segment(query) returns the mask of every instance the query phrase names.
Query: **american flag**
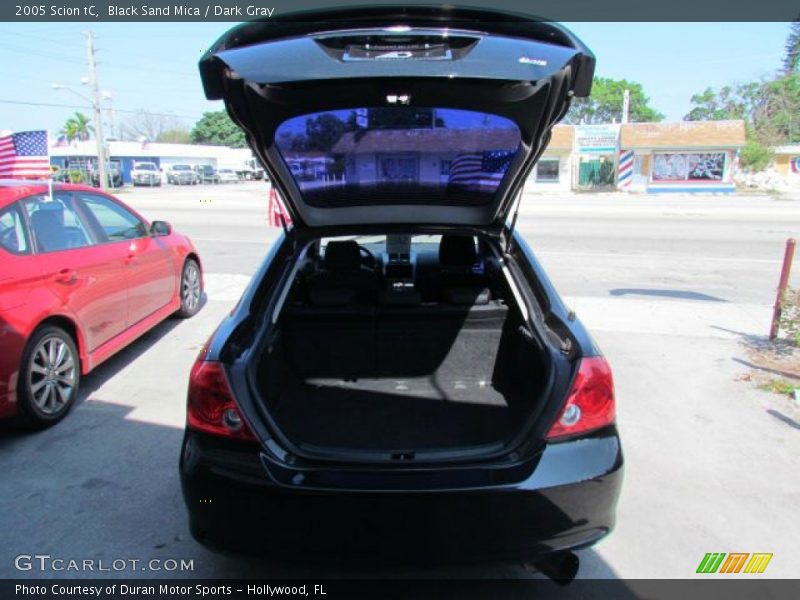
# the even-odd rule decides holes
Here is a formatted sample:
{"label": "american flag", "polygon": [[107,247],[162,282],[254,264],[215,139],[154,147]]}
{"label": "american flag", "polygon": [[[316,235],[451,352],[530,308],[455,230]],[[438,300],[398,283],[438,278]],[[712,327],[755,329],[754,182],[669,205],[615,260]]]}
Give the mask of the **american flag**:
{"label": "american flag", "polygon": [[21,132],[6,136],[0,137],[0,179],[17,178],[47,178],[50,174],[50,163],[48,153],[47,131],[42,130]]}
{"label": "american flag", "polygon": [[449,169],[448,184],[471,186],[485,186],[496,187],[505,174],[517,151],[497,150],[490,151],[465,153],[458,154],[452,162]]}

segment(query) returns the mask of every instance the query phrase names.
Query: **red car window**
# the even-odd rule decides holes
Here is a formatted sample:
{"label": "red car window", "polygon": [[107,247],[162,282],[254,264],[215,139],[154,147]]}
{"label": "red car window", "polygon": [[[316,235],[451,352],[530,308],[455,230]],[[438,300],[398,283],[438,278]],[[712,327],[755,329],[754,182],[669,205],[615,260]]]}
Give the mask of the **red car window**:
{"label": "red car window", "polygon": [[33,196],[22,201],[28,214],[32,235],[36,242],[37,251],[41,253],[78,248],[91,245],[93,241],[88,228],[73,208],[70,194],[56,194],[52,199],[48,195]]}
{"label": "red car window", "polygon": [[0,212],[0,246],[13,253],[18,254],[26,254],[30,252],[30,246],[25,229],[25,225],[17,206],[13,205]]}
{"label": "red car window", "polygon": [[117,203],[103,196],[90,194],[80,194],[80,200],[93,215],[101,227],[108,241],[116,241],[139,238],[147,235],[147,230],[144,224],[133,214]]}

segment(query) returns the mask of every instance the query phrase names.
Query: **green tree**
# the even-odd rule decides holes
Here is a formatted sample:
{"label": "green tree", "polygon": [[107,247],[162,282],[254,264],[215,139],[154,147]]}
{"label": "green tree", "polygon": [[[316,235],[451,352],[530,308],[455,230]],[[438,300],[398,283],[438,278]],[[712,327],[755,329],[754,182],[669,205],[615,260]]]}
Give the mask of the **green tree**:
{"label": "green tree", "polygon": [[708,87],[700,94],[693,95],[690,100],[694,107],[684,116],[684,120],[691,121],[724,120],[733,119],[743,119],[748,112],[747,99],[742,97],[740,87],[734,88],[730,86],[724,86],[717,92]]}
{"label": "green tree", "polygon": [[198,144],[224,145],[234,147],[246,147],[246,140],[243,131],[231,120],[225,111],[216,111],[214,112],[206,112],[191,131],[190,136],[192,142]]}
{"label": "green tree", "polygon": [[83,141],[88,140],[95,129],[90,124],[91,122],[89,117],[79,112],[75,112],[72,116],[67,119],[60,133],[65,136],[68,141],[78,140]]}
{"label": "green tree", "polygon": [[348,128],[348,123],[343,121],[333,114],[327,113],[306,120],[306,133],[304,147],[299,150],[329,152]]}
{"label": "green tree", "polygon": [[750,82],[733,86],[726,86],[717,91],[708,88],[700,94],[696,94],[690,99],[694,107],[684,116],[684,120],[694,121],[734,119],[743,119],[747,125],[748,137],[765,147],[800,142],[800,73],[788,75],[781,75],[770,80]]}
{"label": "green tree", "polygon": [[157,142],[181,144],[189,144],[192,140],[190,130],[179,128],[171,129],[164,131],[157,135],[155,141]]}
{"label": "green tree", "polygon": [[372,108],[368,110],[368,129],[399,129],[445,127],[443,119],[434,115],[434,109],[405,106],[395,106],[391,107],[384,107]]}
{"label": "green tree", "polygon": [[650,100],[643,90],[641,84],[623,79],[619,80],[597,77],[593,83],[591,97],[573,99],[570,109],[565,117],[564,122],[575,124],[583,123],[587,124],[621,122],[622,118],[624,91],[629,89],[630,97],[629,122],[658,122],[664,119],[664,115],[650,105]]}
{"label": "green tree", "polygon": [[785,75],[797,74],[800,69],[800,20],[796,20],[791,26],[790,32],[785,45],[785,54],[783,62],[783,71]]}
{"label": "green tree", "polygon": [[754,133],[757,139],[766,145],[771,146],[796,143],[800,142],[800,72],[788,75],[784,75],[767,82],[762,85],[760,97],[755,107],[752,121]]}
{"label": "green tree", "polygon": [[739,158],[740,166],[746,170],[755,172],[762,171],[768,167],[772,160],[772,153],[770,149],[753,139],[749,139],[741,150]]}

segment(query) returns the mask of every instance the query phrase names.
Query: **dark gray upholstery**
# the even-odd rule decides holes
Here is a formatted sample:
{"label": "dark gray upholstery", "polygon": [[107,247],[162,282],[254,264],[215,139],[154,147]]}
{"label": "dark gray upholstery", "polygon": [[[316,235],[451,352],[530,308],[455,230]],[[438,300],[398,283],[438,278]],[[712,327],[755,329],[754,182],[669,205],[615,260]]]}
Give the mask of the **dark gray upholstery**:
{"label": "dark gray upholstery", "polygon": [[357,299],[364,302],[373,302],[379,287],[379,278],[375,272],[362,266],[359,247],[355,241],[330,241],[326,247],[321,270],[309,275],[306,281],[306,288],[310,297],[322,297],[332,290],[350,290],[354,292]]}
{"label": "dark gray upholstery", "polygon": [[333,271],[346,271],[359,270],[361,265],[360,251],[357,242],[349,239],[344,241],[330,241],[326,247],[323,261],[323,265],[326,270]]}
{"label": "dark gray upholstery", "polygon": [[439,252],[439,263],[442,268],[461,267],[471,267],[476,261],[477,255],[475,247],[475,242],[473,236],[459,235],[443,235],[440,241]]}
{"label": "dark gray upholstery", "polygon": [[64,224],[63,210],[57,210],[49,209],[47,210],[38,210],[31,215],[31,226],[39,249],[44,252],[67,249],[68,245],[68,240],[67,231]]}
{"label": "dark gray upholstery", "polygon": [[258,370],[263,395],[281,428],[295,442],[343,448],[380,449],[424,449],[487,444],[509,438],[522,423],[542,383],[543,363],[525,337],[519,334],[519,315],[501,303],[493,301],[483,305],[467,306],[421,303],[413,306],[288,307],[281,319],[281,331]]}
{"label": "dark gray upholstery", "polygon": [[475,246],[475,242],[473,236],[457,235],[443,235],[440,242],[439,251],[439,259],[440,271],[438,276],[440,287],[440,297],[443,302],[462,305],[470,305],[476,303],[486,303],[489,299],[489,290],[486,283],[486,276],[481,272],[475,272],[474,268],[478,261],[478,256]]}

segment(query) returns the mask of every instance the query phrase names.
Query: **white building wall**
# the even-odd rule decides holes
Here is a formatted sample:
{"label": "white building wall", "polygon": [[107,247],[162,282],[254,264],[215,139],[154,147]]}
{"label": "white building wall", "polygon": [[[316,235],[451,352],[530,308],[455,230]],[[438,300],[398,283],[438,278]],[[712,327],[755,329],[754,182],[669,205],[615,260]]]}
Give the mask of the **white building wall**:
{"label": "white building wall", "polygon": [[543,161],[558,160],[558,181],[543,181],[538,172],[539,164],[534,166],[528,178],[524,187],[525,193],[535,193],[558,192],[570,191],[572,188],[572,153],[568,151],[564,152],[545,152],[539,160],[540,164]]}

